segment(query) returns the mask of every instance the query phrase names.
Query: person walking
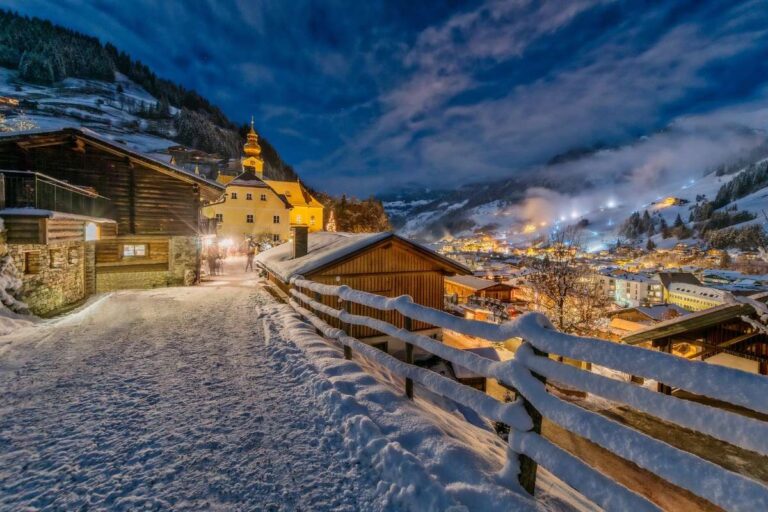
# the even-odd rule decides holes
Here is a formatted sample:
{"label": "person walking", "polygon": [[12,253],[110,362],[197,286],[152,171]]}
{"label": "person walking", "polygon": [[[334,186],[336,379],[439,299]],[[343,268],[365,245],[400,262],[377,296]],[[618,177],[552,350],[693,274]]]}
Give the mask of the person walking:
{"label": "person walking", "polygon": [[206,258],[207,258],[209,269],[209,275],[217,275],[217,262],[219,255],[218,246],[216,242],[215,242],[208,246]]}
{"label": "person walking", "polygon": [[246,252],[247,258],[247,264],[246,262],[245,272],[253,271],[253,263],[256,252],[256,245],[252,239],[249,239]]}

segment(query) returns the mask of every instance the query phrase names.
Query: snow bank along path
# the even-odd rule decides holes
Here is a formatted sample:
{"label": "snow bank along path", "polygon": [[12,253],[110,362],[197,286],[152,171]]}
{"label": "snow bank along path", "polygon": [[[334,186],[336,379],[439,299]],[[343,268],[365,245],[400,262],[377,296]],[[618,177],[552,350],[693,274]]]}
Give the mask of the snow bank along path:
{"label": "snow bank along path", "polygon": [[494,466],[432,424],[416,407],[371,377],[316,335],[288,306],[276,304],[252,282],[229,281],[203,287],[116,292],[71,315],[0,338],[0,509],[79,509],[302,510],[527,510],[542,507],[498,484]]}
{"label": "snow bank along path", "polygon": [[[402,340],[481,375],[496,378],[514,387],[546,417],[563,427],[654,473],[671,482],[729,510],[749,510],[768,507],[768,488],[753,480],[734,473],[606,418],[563,401],[546,392],[543,385],[531,375],[531,368],[551,379],[561,380],[558,369],[566,366],[535,355],[531,345],[545,351],[599,364],[672,383],[689,390],[763,411],[767,408],[768,382],[765,378],[725,368],[683,360],[670,355],[595,339],[575,337],[556,332],[542,315],[529,314],[501,326],[463,319],[413,303],[408,296],[389,298],[358,291],[345,286],[322,285],[296,277],[291,280],[294,286],[382,310],[395,310],[411,318],[464,333],[496,341],[516,337],[526,340],[513,361],[497,362],[445,346],[427,337],[409,332],[377,319],[352,314],[322,304],[296,289],[291,289],[292,297],[315,310],[346,323],[368,326]],[[562,380],[574,387],[625,403],[678,424],[698,429],[737,445],[765,453],[766,426],[760,422],[722,411],[686,406],[682,400],[666,397],[660,400],[650,393],[635,393],[634,388],[572,368]],[[622,510],[632,501],[632,508],[652,506],[614,482],[608,481],[598,473],[589,474],[586,467],[577,472],[578,460],[565,461],[566,454],[554,450],[518,421],[510,421],[510,467],[514,465],[518,454],[523,453],[547,467],[604,508]],[[360,343],[336,331],[293,300],[294,307],[324,331],[326,335],[354,348]],[[472,408],[478,413],[490,418],[495,411],[485,404],[477,403]],[[431,386],[432,391],[449,396],[436,386]],[[700,419],[715,422],[706,428]],[[749,386],[749,390],[740,389],[740,385]]]}

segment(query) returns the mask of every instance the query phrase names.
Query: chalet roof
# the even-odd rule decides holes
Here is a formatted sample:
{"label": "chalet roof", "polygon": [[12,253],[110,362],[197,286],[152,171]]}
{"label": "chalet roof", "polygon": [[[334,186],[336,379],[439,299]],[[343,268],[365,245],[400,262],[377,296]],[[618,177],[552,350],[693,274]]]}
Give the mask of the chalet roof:
{"label": "chalet roof", "polygon": [[669,289],[672,283],[681,283],[700,286],[701,282],[690,272],[659,272],[658,275],[664,287],[665,288]]}
{"label": "chalet roof", "polygon": [[231,181],[227,183],[227,186],[251,187],[256,188],[270,188],[265,181],[260,178],[251,170],[246,170],[237,176]]}
{"label": "chalet roof", "polygon": [[609,313],[609,316],[614,316],[631,311],[635,311],[647,317],[649,320],[660,321],[664,320],[664,317],[668,312],[673,311],[679,315],[677,317],[690,314],[691,312],[675,304],[657,304],[659,305],[632,307],[623,309]]}
{"label": "chalet roof", "polygon": [[510,285],[504,283],[500,283],[492,280],[485,279],[470,275],[456,275],[446,277],[446,281],[454,283],[464,287],[479,291],[499,285],[509,287]]}
{"label": "chalet roof", "polygon": [[[716,325],[720,323],[735,319],[744,315],[750,315],[754,313],[753,307],[747,304],[735,302],[731,302],[676,318],[664,321],[646,329],[634,332],[623,337],[622,341],[629,344],[636,344],[680,334],[686,332]],[[752,295],[752,298],[764,302],[768,302],[768,292]]]}
{"label": "chalet roof", "polygon": [[48,145],[58,145],[75,142],[86,143],[113,154],[122,155],[145,166],[187,182],[199,185],[202,195],[210,200],[216,199],[224,189],[223,185],[163,161],[158,158],[132,149],[123,144],[107,138],[89,129],[81,127],[68,127],[57,130],[36,130],[20,133],[0,134],[0,142],[14,142],[22,147],[34,147]]}
{"label": "chalet roof", "polygon": [[262,266],[285,282],[295,275],[307,275],[333,264],[386,240],[397,239],[413,247],[440,262],[453,271],[459,273],[471,273],[469,269],[464,266],[414,242],[390,232],[365,233],[317,232],[308,234],[308,255],[298,258],[292,258],[293,247],[291,243],[285,243],[264,252],[256,256],[256,261]]}

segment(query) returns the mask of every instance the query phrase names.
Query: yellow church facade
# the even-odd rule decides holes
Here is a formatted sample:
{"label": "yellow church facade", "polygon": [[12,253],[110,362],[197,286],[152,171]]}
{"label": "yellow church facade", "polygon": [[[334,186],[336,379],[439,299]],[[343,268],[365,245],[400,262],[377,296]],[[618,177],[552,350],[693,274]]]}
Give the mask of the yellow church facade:
{"label": "yellow church facade", "polygon": [[224,180],[219,181],[227,187],[221,199],[203,208],[203,216],[217,219],[217,235],[220,240],[230,240],[235,247],[242,247],[246,239],[254,238],[258,241],[268,241],[274,244],[285,242],[291,238],[291,225],[307,225],[310,231],[321,231],[323,226],[323,206],[297,181],[279,181],[263,179],[263,161],[257,135],[252,124],[244,149],[245,155],[242,161],[243,172],[235,178],[221,176]]}

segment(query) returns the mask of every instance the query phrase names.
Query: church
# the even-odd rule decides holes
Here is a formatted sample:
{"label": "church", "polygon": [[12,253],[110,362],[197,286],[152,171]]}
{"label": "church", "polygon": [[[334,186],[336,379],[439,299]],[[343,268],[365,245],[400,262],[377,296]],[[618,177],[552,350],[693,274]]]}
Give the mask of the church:
{"label": "church", "polygon": [[218,239],[230,240],[235,247],[239,247],[248,238],[279,244],[290,239],[292,226],[307,226],[310,232],[321,231],[323,227],[323,207],[299,181],[284,181],[270,180],[264,177],[264,162],[252,119],[251,126],[244,148],[244,156],[241,161],[242,173],[235,177],[222,175],[216,180],[225,186],[225,191],[221,198],[203,209],[203,215],[216,221]]}

